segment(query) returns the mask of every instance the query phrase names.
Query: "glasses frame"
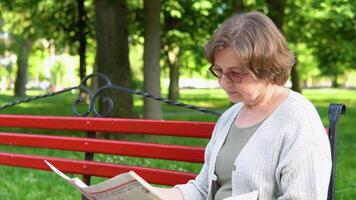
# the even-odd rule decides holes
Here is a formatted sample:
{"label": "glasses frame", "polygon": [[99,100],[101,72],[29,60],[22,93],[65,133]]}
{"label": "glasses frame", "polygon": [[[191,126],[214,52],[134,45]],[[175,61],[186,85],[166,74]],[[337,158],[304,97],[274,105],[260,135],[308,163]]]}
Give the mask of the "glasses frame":
{"label": "glasses frame", "polygon": [[[222,79],[223,75],[225,75],[230,81],[238,83],[241,83],[243,80],[244,79],[249,76],[249,74],[245,74],[234,72],[227,72],[223,73],[221,70],[221,76],[220,76],[215,72],[218,71],[217,67],[213,64],[209,67],[209,70],[212,74],[214,76],[220,80]],[[233,77],[235,78],[231,78],[231,75],[234,74]]]}

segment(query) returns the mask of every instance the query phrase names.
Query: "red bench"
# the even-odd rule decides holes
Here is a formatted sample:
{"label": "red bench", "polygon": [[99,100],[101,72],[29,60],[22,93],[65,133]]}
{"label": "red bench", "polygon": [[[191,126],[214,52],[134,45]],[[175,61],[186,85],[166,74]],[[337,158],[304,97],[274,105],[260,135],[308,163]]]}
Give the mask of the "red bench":
{"label": "red bench", "polygon": [[[205,138],[210,138],[215,123],[151,120],[108,118],[78,117],[39,116],[17,115],[0,115],[0,127],[22,128],[29,129],[62,130],[71,130],[89,132],[112,133],[145,134],[153,135],[186,137]],[[178,145],[136,142],[79,137],[75,135],[69,136],[61,136],[38,134],[31,130],[35,134],[8,132],[0,132],[0,144],[5,145],[75,151],[90,153],[88,154],[96,153],[128,156],[200,163],[204,163],[204,148]],[[112,177],[118,174],[132,170],[136,172],[149,182],[164,185],[174,185],[180,183],[184,183],[196,176],[194,173],[136,166],[123,165],[85,160],[77,160],[65,158],[51,157],[36,155],[29,155],[5,152],[0,152],[0,165],[6,165],[44,170],[50,170],[42,160],[48,160],[64,172],[85,175],[87,183],[89,176],[108,177]],[[330,127],[329,136],[333,153],[332,158],[335,159],[336,125],[340,114],[345,113],[345,107],[342,105],[331,105],[329,111]],[[330,186],[329,199],[333,199],[333,188],[335,172],[335,162],[333,162],[333,174],[331,178]]]}
{"label": "red bench", "polygon": [[[210,138],[214,123],[198,122],[167,121],[111,118],[69,117],[15,115],[0,115],[0,127],[9,127],[54,130],[71,130],[89,132],[141,134],[173,136],[204,138]],[[43,148],[83,152],[151,158],[199,163],[204,163],[204,148],[165,144],[159,144],[90,138],[71,136],[60,136],[36,134],[28,134],[0,132],[0,145],[22,146],[38,148]],[[118,174],[132,170],[136,172],[149,182],[164,185],[174,185],[178,183],[184,183],[188,180],[194,178],[195,174],[191,173],[160,169],[95,162],[93,161],[78,160],[11,153],[0,152],[0,164],[21,167],[45,170],[50,170],[42,160],[48,160],[65,172],[94,176],[105,177],[112,177]]]}

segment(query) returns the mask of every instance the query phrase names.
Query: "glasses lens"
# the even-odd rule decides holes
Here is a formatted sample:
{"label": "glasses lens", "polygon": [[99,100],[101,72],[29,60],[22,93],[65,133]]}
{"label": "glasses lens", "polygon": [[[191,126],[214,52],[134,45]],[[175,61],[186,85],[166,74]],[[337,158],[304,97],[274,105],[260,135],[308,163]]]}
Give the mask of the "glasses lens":
{"label": "glasses lens", "polygon": [[241,83],[243,79],[247,77],[249,75],[247,74],[243,74],[231,72],[231,73],[228,74],[229,78],[235,82],[237,83]]}
{"label": "glasses lens", "polygon": [[229,79],[232,81],[237,83],[241,83],[243,79],[247,77],[248,75],[248,73],[244,73],[232,72],[233,71],[223,73],[222,70],[214,65],[211,65],[209,68],[209,70],[213,75],[219,79],[221,79],[223,75],[223,74]]}

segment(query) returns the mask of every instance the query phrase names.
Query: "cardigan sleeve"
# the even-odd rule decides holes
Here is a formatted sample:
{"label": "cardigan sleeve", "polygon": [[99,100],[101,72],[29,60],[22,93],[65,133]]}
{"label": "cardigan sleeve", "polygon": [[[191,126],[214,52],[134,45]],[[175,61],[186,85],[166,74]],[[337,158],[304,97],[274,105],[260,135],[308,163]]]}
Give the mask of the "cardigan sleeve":
{"label": "cardigan sleeve", "polygon": [[279,196],[278,200],[311,199],[327,199],[328,188],[331,172],[331,155],[329,142],[320,120],[316,117],[304,116],[299,119],[294,121],[294,128],[290,127],[290,132],[286,135],[283,147],[284,151],[281,152],[279,167],[277,168],[276,177],[279,189],[282,194]]}
{"label": "cardigan sleeve", "polygon": [[330,179],[331,165],[330,159],[325,155],[321,154],[318,150],[312,147],[308,147],[312,150],[306,150],[300,158],[294,160],[281,170],[280,184],[282,195],[277,199],[280,200],[309,199],[313,199],[317,200],[322,199],[327,199],[328,184]]}

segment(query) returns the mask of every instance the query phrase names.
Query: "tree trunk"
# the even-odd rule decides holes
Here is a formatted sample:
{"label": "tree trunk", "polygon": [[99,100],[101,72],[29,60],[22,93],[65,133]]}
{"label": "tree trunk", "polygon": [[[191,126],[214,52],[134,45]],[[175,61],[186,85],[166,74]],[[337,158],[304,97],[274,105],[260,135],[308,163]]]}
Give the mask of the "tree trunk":
{"label": "tree trunk", "polygon": [[[160,89],[161,91],[160,82],[160,19],[160,4],[159,0],[144,0],[144,64],[144,91],[157,96],[161,96]],[[153,119],[162,119],[162,104],[154,99],[144,98],[144,118]]]}
{"label": "tree trunk", "polygon": [[17,64],[18,68],[17,73],[15,84],[15,92],[14,90],[15,96],[23,97],[26,96],[26,88],[28,73],[28,64],[29,54],[31,50],[32,45],[32,41],[28,39],[27,40],[21,41],[20,47],[18,51],[17,60]]}
{"label": "tree trunk", "polygon": [[179,62],[175,62],[175,63],[169,65],[170,69],[170,75],[169,90],[169,94],[168,98],[174,101],[178,100],[179,96],[179,70],[180,64]]}
{"label": "tree trunk", "polygon": [[332,84],[332,88],[338,88],[340,86],[338,80],[338,75],[336,73],[333,75]]}
{"label": "tree trunk", "polygon": [[[109,77],[113,84],[131,88],[132,86],[132,80],[128,54],[128,31],[126,15],[127,8],[126,1],[122,0],[118,1],[104,0],[96,0],[95,6],[96,22],[96,30],[97,50],[96,54],[97,68],[98,72],[102,73]],[[134,117],[133,108],[133,96],[130,94],[115,90],[107,90],[104,95],[112,98],[114,105],[113,111],[111,115],[115,117]],[[107,108],[107,104],[101,100],[99,103],[100,111],[104,113]],[[102,81],[99,81],[99,87],[103,85]]]}
{"label": "tree trunk", "polygon": [[242,13],[244,10],[245,9],[243,0],[235,0],[234,5],[235,3],[234,8],[235,6],[235,12],[238,13]]}
{"label": "tree trunk", "polygon": [[179,56],[179,51],[177,47],[176,49],[178,50],[172,50],[170,53],[168,50],[167,54],[169,66],[169,78],[170,76],[169,89],[168,98],[175,101],[179,98],[179,71],[180,67]]}
{"label": "tree trunk", "polygon": [[292,68],[291,71],[291,79],[292,85],[291,89],[294,91],[301,93],[302,93],[302,91],[300,85],[300,80],[298,70],[297,68],[298,66],[297,62]]}
{"label": "tree trunk", "polygon": [[302,93],[302,89],[301,84],[299,73],[298,67],[299,65],[297,59],[298,61],[298,56],[299,55],[295,54],[295,65],[292,67],[291,72],[291,79],[292,85],[291,89],[296,92]]}
{"label": "tree trunk", "polygon": [[78,6],[78,13],[79,11],[78,20],[78,31],[79,49],[78,48],[79,56],[79,73],[81,82],[86,75],[86,48],[87,44],[85,28],[87,19],[86,12],[84,4],[84,0],[77,0]]}
{"label": "tree trunk", "polygon": [[[284,13],[286,2],[285,0],[267,0],[268,8],[268,15],[276,25],[283,34],[283,26],[284,18],[285,14]],[[297,69],[297,64],[295,64],[291,71],[292,90],[301,93],[301,89],[299,76],[299,72]],[[297,57],[296,60],[297,62]]]}
{"label": "tree trunk", "polygon": [[[98,85],[98,81],[97,79],[93,79],[90,81],[90,85],[89,87],[91,91],[95,91],[97,90],[99,86]],[[93,71],[95,72],[99,71],[97,69],[97,56],[95,56],[93,67]]]}
{"label": "tree trunk", "polygon": [[267,0],[268,8],[268,15],[273,21],[280,30],[282,33],[283,31],[284,11],[285,7],[285,0]]}

